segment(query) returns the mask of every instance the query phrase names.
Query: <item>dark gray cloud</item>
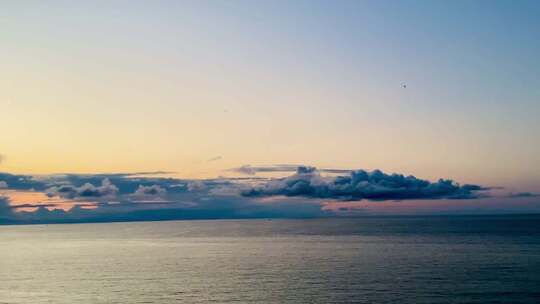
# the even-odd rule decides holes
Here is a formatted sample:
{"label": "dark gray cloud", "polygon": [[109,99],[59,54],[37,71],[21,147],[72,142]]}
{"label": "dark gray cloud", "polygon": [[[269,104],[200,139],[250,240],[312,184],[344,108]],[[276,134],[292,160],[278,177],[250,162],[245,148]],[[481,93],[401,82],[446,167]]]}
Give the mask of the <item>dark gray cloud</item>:
{"label": "dark gray cloud", "polygon": [[159,185],[154,185],[148,186],[140,185],[134,193],[134,195],[145,196],[161,196],[166,195],[167,191],[167,190]]}
{"label": "dark gray cloud", "polygon": [[32,208],[49,207],[58,207],[58,204],[50,203],[43,204],[37,203],[39,204],[23,204],[10,206],[11,209],[23,209]]}
{"label": "dark gray cloud", "polygon": [[42,190],[46,188],[45,184],[36,179],[32,176],[26,175],[19,175],[1,172],[0,173],[0,181],[4,182],[8,185],[10,189],[19,190],[31,190],[29,189]]}
{"label": "dark gray cloud", "polygon": [[436,199],[473,199],[480,196],[479,191],[489,190],[480,186],[467,184],[461,185],[449,179],[440,179],[436,182],[419,179],[411,175],[407,176],[399,174],[386,174],[379,170],[370,172],[363,170],[352,171],[347,175],[328,177],[321,176],[320,171],[313,167],[300,166],[295,174],[285,178],[273,179],[263,183],[243,190],[242,195],[247,197],[270,196],[300,196],[312,198],[346,200],[359,200],[363,199],[378,200]]}
{"label": "dark gray cloud", "polygon": [[508,197],[511,198],[521,198],[536,197],[540,197],[540,195],[539,193],[523,192],[519,192],[517,193],[512,193],[508,194]]}
{"label": "dark gray cloud", "polygon": [[120,195],[133,193],[141,186],[147,186],[158,185],[166,190],[170,193],[181,192],[185,192],[187,187],[188,180],[173,178],[168,178],[147,176],[136,173],[132,174],[121,173],[119,174],[109,174],[87,175],[78,175],[74,174],[61,176],[55,180],[53,179],[47,180],[46,182],[53,186],[57,185],[68,184],[79,187],[87,183],[95,185],[99,185],[103,179],[108,179],[112,184],[118,188],[118,194]]}
{"label": "dark gray cloud", "polygon": [[14,222],[14,219],[15,215],[10,205],[9,200],[7,197],[0,196],[0,224],[5,223],[9,224]]}
{"label": "dark gray cloud", "polygon": [[0,216],[3,214],[8,213],[6,212],[11,211],[11,207],[10,206],[8,197],[0,196]]}
{"label": "dark gray cloud", "polygon": [[108,178],[104,178],[101,182],[101,186],[95,186],[90,183],[86,183],[81,186],[77,187],[72,185],[66,185],[54,186],[49,188],[45,191],[48,196],[58,196],[71,199],[80,198],[92,198],[111,197],[116,196],[119,190],[116,186],[112,184]]}

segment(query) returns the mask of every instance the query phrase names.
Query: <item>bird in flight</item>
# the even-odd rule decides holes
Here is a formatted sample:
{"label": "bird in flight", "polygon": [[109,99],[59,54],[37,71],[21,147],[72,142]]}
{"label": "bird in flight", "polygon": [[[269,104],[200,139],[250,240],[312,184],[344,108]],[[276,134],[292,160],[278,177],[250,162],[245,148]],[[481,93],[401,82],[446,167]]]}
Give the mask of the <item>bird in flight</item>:
{"label": "bird in flight", "polygon": [[401,87],[405,89],[406,87],[407,89],[407,84],[402,84]]}

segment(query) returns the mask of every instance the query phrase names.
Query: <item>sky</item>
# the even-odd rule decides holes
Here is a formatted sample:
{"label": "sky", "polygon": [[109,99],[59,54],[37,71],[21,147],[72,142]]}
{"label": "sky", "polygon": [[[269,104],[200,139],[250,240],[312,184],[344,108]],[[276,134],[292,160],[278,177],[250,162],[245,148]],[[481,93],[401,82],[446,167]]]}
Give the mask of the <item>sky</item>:
{"label": "sky", "polygon": [[[0,194],[11,218],[14,204],[47,204],[46,210],[68,210],[74,205],[97,211],[113,201],[132,202],[139,185],[163,187],[152,198],[185,205],[191,198],[225,200],[214,191],[227,191],[229,207],[240,210],[213,213],[216,217],[238,216],[238,212],[256,207],[285,216],[317,216],[355,201],[375,213],[502,212],[539,212],[540,183],[540,76],[540,2],[531,1],[296,1],[0,1],[0,173]],[[455,194],[414,196],[402,183],[385,184],[378,178],[360,181],[376,188],[386,187],[382,198],[374,198],[365,189],[314,196],[322,182],[325,193],[334,187],[339,176],[353,175],[347,170],[363,170],[376,177],[377,168],[386,174],[412,175],[437,185],[439,177],[460,183]],[[67,195],[49,191],[61,185],[100,187],[105,179],[118,189],[109,194],[79,198],[75,189]],[[308,181],[308,190],[297,195],[278,184],[292,180]],[[286,202],[309,207],[303,214],[293,214]],[[469,184],[483,188],[464,194],[460,187]],[[298,166],[316,166],[316,172],[298,173]],[[39,220],[38,208],[26,208],[33,220]],[[170,208],[164,203],[151,206],[161,212]],[[205,185],[200,189],[188,189],[190,184]],[[387,195],[390,190],[400,192],[397,198]],[[255,187],[257,195],[244,195]],[[155,174],[132,175],[138,172]]]}

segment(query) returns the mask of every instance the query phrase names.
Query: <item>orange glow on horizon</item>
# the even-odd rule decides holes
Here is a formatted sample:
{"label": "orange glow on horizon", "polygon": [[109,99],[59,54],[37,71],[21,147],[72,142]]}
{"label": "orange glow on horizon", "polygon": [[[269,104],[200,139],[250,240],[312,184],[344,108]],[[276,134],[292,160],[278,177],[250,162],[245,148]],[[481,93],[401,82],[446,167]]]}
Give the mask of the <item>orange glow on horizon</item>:
{"label": "orange glow on horizon", "polygon": [[[50,211],[57,209],[65,211],[69,211],[76,206],[80,206],[84,209],[94,209],[98,207],[91,202],[74,201],[56,197],[48,197],[44,192],[30,191],[22,191],[7,190],[0,192],[0,194],[8,197],[10,206],[15,207],[20,206],[24,206],[26,207],[13,208],[15,212],[23,212],[21,211],[31,212],[35,211],[41,206],[43,206]],[[33,205],[31,206],[25,206],[25,205]]]}

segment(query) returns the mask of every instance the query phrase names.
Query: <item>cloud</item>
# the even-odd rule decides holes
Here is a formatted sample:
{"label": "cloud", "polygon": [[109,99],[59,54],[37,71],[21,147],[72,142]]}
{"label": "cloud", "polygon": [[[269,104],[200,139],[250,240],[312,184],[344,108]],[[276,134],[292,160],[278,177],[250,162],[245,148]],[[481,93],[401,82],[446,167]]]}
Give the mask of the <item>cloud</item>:
{"label": "cloud", "polygon": [[155,185],[147,186],[140,185],[134,193],[135,195],[144,196],[161,196],[166,194],[167,190],[159,185]]}
{"label": "cloud", "polygon": [[[245,165],[235,168],[229,169],[229,171],[247,175],[255,175],[258,173],[281,172],[281,173],[292,172],[296,172],[298,167],[306,167],[302,165],[280,164],[282,165],[261,166],[257,166]],[[324,173],[329,173],[340,174],[352,172],[348,169],[339,169],[323,168],[318,170],[319,172]]]}
{"label": "cloud", "polygon": [[112,184],[108,178],[104,178],[101,183],[101,186],[95,186],[90,183],[86,183],[79,187],[76,187],[72,185],[66,185],[56,186],[46,189],[46,193],[49,197],[56,196],[73,199],[78,198],[90,198],[111,197],[115,197],[119,190],[116,186]]}
{"label": "cloud", "polygon": [[212,198],[204,200],[199,200],[191,204],[167,203],[141,203],[110,205],[104,203],[96,209],[88,209],[77,206],[68,211],[57,209],[50,210],[43,206],[32,212],[23,211],[19,212],[16,220],[10,219],[14,223],[61,223],[94,222],[132,221],[198,219],[238,219],[261,218],[284,218],[288,217],[299,218],[310,218],[328,215],[326,211],[321,210],[319,204],[307,204],[303,202],[279,201],[274,204],[260,204],[238,197],[227,200]]}
{"label": "cloud", "polygon": [[[289,176],[277,178],[273,177],[253,176],[237,178],[221,177],[212,179],[194,180],[121,173],[107,174],[69,174],[42,176],[29,176],[0,173],[0,181],[4,181],[11,187],[7,194],[15,200],[17,193],[35,189],[35,193],[43,193],[49,196],[23,201],[11,206],[9,198],[0,198],[0,224],[11,223],[50,223],[97,222],[136,220],[257,218],[266,217],[287,218],[341,216],[354,216],[371,212],[367,205],[382,205],[378,201],[389,201],[384,204],[397,204],[401,210],[415,208],[416,200],[426,199],[423,204],[429,205],[431,199],[471,199],[488,197],[484,190],[493,189],[475,185],[461,185],[445,178],[433,182],[399,174],[387,174],[380,171],[325,169],[321,170],[307,166],[298,166]],[[265,167],[247,167],[249,172],[277,172],[281,170],[292,170],[290,164]],[[515,197],[528,197],[536,194],[523,192],[511,195]],[[463,201],[443,203],[454,206],[470,203]]]}
{"label": "cloud", "polygon": [[14,221],[14,214],[12,209],[9,203],[9,199],[7,197],[1,196],[0,197],[0,224],[5,223],[9,223]]}
{"label": "cloud", "polygon": [[22,209],[31,208],[50,207],[58,207],[58,204],[50,203],[46,203],[48,204],[23,204],[10,206],[11,209]]}
{"label": "cloud", "polygon": [[0,181],[0,189],[7,189],[9,187],[7,182],[3,181]]}
{"label": "cloud", "polygon": [[0,215],[11,209],[9,204],[9,200],[8,198],[4,196],[0,196]]}
{"label": "cloud", "polygon": [[210,158],[206,161],[210,162],[217,161],[222,159],[222,156],[216,156],[211,158]]}
{"label": "cloud", "polygon": [[520,192],[516,193],[511,193],[506,197],[513,198],[519,198],[536,197],[540,197],[540,194],[536,193],[526,192]]}
{"label": "cloud", "polygon": [[243,165],[243,166],[236,168],[231,169],[231,171],[237,172],[243,174],[250,175],[254,175],[258,172],[260,172],[255,168],[254,168],[249,165]]}
{"label": "cloud", "polygon": [[317,169],[313,167],[302,166],[297,168],[296,174],[288,177],[270,180],[243,190],[242,195],[249,197],[274,196],[300,196],[310,198],[346,200],[359,200],[363,199],[376,200],[437,199],[474,199],[481,195],[477,192],[489,189],[476,185],[461,185],[449,179],[440,179],[436,182],[419,179],[411,175],[407,176],[399,174],[386,174],[379,170],[370,171],[360,170],[353,171],[346,175],[331,177],[323,177]]}
{"label": "cloud", "polygon": [[187,187],[188,191],[192,192],[199,191],[203,191],[208,189],[207,185],[202,181],[196,180],[188,182]]}
{"label": "cloud", "polygon": [[31,190],[29,189],[43,190],[45,187],[45,185],[32,177],[28,175],[19,175],[0,172],[0,181],[4,181],[8,186],[9,184],[10,189],[21,190]]}

